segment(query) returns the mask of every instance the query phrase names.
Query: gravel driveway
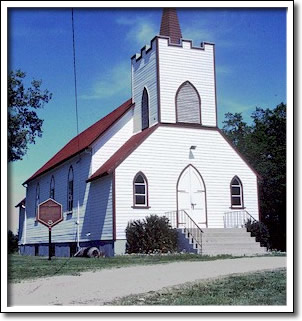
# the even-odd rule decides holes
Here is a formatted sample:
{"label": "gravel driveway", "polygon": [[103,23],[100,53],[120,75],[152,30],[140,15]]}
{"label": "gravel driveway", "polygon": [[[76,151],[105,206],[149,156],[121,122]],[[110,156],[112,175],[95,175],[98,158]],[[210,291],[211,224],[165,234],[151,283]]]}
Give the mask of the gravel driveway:
{"label": "gravel driveway", "polygon": [[164,264],[137,266],[102,270],[95,272],[85,272],[78,276],[59,276],[40,279],[13,284],[9,286],[9,306],[24,305],[101,305],[118,297],[126,296],[132,294],[136,294],[159,290],[163,288],[193,281],[220,277],[230,275],[236,273],[243,273],[264,270],[268,270],[286,267],[286,257],[254,257],[250,258],[229,259],[200,262],[179,262]]}

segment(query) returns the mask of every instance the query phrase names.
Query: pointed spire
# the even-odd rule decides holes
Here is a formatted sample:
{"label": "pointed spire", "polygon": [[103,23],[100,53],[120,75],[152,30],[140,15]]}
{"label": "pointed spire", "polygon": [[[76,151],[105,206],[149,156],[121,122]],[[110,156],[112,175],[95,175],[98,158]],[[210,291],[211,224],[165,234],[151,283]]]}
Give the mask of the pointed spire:
{"label": "pointed spire", "polygon": [[161,23],[160,34],[161,35],[170,37],[171,43],[178,44],[179,44],[182,37],[181,31],[177,15],[176,9],[174,8],[164,8],[163,11]]}

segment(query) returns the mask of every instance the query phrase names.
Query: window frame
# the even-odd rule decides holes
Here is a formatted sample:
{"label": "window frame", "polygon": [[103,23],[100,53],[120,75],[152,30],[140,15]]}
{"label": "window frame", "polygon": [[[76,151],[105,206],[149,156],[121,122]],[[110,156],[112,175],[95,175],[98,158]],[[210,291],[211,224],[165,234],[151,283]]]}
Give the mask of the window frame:
{"label": "window frame", "polygon": [[[50,189],[49,198],[54,199],[55,199],[55,182],[54,175],[52,175],[50,183]],[[53,190],[53,194],[52,196],[52,192]]]}
{"label": "window frame", "polygon": [[[67,189],[67,214],[71,214],[73,213],[74,203],[74,173],[72,165],[69,168],[68,172]],[[70,192],[69,194],[70,188],[70,184],[72,181],[72,199],[71,203],[72,205],[70,210],[70,202],[69,198]]]}
{"label": "window frame", "polygon": [[[181,124],[189,124],[202,125],[202,121],[201,106],[201,99],[198,91],[194,85],[189,81],[188,80],[184,82],[183,82],[178,88],[175,95],[175,117],[176,123]],[[193,89],[196,93],[198,98],[199,106],[199,123],[191,123],[180,121],[178,119],[178,105],[177,101],[179,93],[181,90],[186,84],[189,84]]]}
{"label": "window frame", "polygon": [[40,186],[39,181],[36,186],[35,202],[35,218],[36,216],[35,222],[39,221],[38,220],[38,207],[40,203]]}
{"label": "window frame", "polygon": [[[132,208],[136,208],[145,209],[150,208],[149,203],[149,194],[148,196],[149,190],[148,185],[148,181],[144,173],[140,171],[134,176],[133,183],[133,204]],[[142,185],[145,186],[145,192],[144,194],[136,193],[136,189],[134,188],[138,185]],[[144,195],[145,199],[145,203],[144,204],[140,204],[136,203],[136,196],[138,195]],[[143,177],[144,183],[137,183],[136,181],[139,176]]]}
{"label": "window frame", "polygon": [[[150,102],[149,95],[148,91],[146,87],[144,87],[141,100],[141,125],[142,131],[149,128],[150,126]],[[143,102],[144,94],[146,94],[147,98],[147,126],[145,127],[143,127],[143,107],[144,109]]]}
{"label": "window frame", "polygon": [[[244,205],[243,188],[243,185],[239,177],[238,176],[234,176],[231,181],[230,184],[230,189],[231,209],[243,209],[245,208]],[[233,194],[232,189],[234,187],[239,187],[240,191],[239,195],[235,194]],[[240,200],[240,204],[237,205],[233,204],[233,198],[239,198]],[[233,181],[236,180],[238,181],[238,185],[233,184]]]}

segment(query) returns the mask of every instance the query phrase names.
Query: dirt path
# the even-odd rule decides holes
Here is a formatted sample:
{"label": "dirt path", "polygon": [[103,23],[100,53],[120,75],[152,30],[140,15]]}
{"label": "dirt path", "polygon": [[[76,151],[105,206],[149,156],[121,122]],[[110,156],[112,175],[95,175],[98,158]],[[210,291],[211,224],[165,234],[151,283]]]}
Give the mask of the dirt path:
{"label": "dirt path", "polygon": [[165,264],[138,266],[101,270],[97,272],[85,272],[78,276],[59,276],[14,284],[9,286],[9,305],[101,305],[105,302],[109,302],[118,297],[158,290],[167,287],[198,280],[213,278],[229,275],[236,273],[243,273],[269,269],[273,269],[286,267],[286,257],[255,257],[251,258],[230,259],[201,262],[180,262]]}

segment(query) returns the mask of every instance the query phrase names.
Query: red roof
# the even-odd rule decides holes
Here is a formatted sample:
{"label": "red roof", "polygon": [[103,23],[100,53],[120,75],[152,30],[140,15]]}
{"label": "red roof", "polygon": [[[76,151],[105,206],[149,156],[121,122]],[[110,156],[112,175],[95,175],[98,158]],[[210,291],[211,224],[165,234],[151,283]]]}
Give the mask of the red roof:
{"label": "red roof", "polygon": [[112,173],[115,168],[124,160],[154,131],[159,125],[158,124],[144,130],[133,136],[122,146],[92,175],[88,178],[87,183],[92,181],[108,174]]}
{"label": "red roof", "polygon": [[25,198],[22,200],[15,206],[16,208],[21,206],[24,205],[25,207],[26,202],[26,198]]}
{"label": "red roof", "polygon": [[124,103],[116,109],[106,116],[82,132],[70,141],[57,153],[46,163],[36,172],[29,178],[23,184],[27,183],[35,178],[60,164],[75,155],[82,151],[88,147],[114,123],[127,111],[133,106],[131,98]]}

